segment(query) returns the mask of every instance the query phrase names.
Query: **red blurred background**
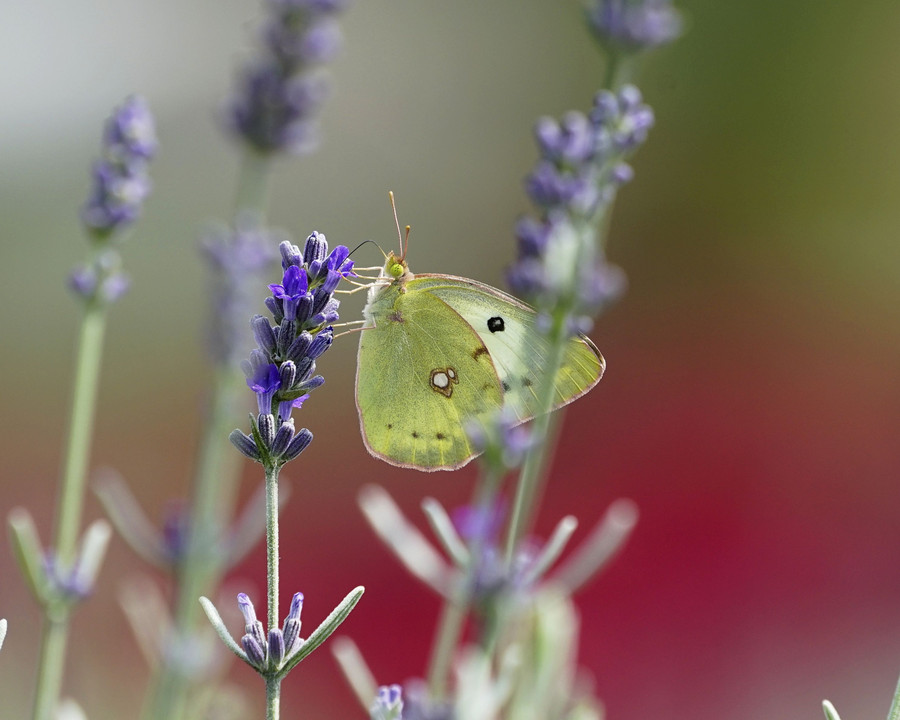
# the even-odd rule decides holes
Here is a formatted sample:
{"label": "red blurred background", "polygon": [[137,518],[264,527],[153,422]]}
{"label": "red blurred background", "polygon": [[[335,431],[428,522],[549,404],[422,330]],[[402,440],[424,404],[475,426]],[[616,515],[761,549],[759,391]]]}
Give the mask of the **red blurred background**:
{"label": "red blurred background", "polygon": [[[613,720],[644,717],[706,718],[820,717],[820,699],[829,697],[847,719],[885,713],[900,669],[900,508],[898,272],[900,142],[897,138],[899,6],[889,0],[823,5],[807,0],[745,4],[686,1],[690,32],[677,44],[647,58],[640,84],[658,123],[635,162],[636,178],[619,196],[609,254],[630,276],[627,298],[598,322],[593,336],[609,364],[599,388],[570,407],[537,528],[544,536],[564,513],[581,518],[576,543],[616,497],[631,497],[640,506],[641,520],[624,553],[577,598],[583,624],[580,656]],[[129,91],[143,91],[157,112],[163,148],[154,170],[155,194],[125,258],[135,288],[112,314],[93,464],[118,467],[154,518],[186,489],[206,380],[198,329],[205,314],[204,268],[194,252],[199,224],[228,214],[237,154],[219,134],[212,117],[239,62],[250,54],[259,12],[255,2],[141,2],[130,7],[56,3],[56,22],[24,6],[0,29],[3,171],[0,175],[0,261],[2,470],[0,510],[26,505],[48,537],[77,315],[63,288],[66,271],[84,252],[75,219],[105,113]],[[325,143],[319,154],[277,167],[272,217],[300,237],[314,228],[349,246],[370,237],[389,247],[394,238],[385,192],[396,191],[402,221],[412,224],[412,269],[452,273],[502,286],[502,268],[513,258],[512,222],[527,207],[520,181],[535,158],[529,132],[535,117],[588,106],[603,69],[574,4],[515,0],[441,4],[360,2],[345,15],[346,50],[334,70],[337,91],[324,116]],[[283,520],[283,606],[295,589],[304,591],[307,630],[357,583],[368,591],[344,629],[357,641],[381,683],[402,681],[424,671],[439,603],[402,571],[364,523],[354,499],[363,483],[381,482],[423,528],[419,500],[429,494],[451,507],[469,499],[475,469],[425,476],[387,466],[367,456],[359,439],[352,392],[355,341],[348,337],[331,351],[320,367],[328,382],[301,411],[317,440],[288,473],[295,487]],[[124,581],[146,568],[116,540],[95,597],[76,615],[66,688],[94,718],[135,716],[147,675],[114,596]],[[32,686],[38,618],[7,551],[0,554],[0,613],[11,625],[0,659],[0,690],[10,718],[24,717]],[[330,655],[319,650],[285,684],[288,717],[361,717]],[[262,545],[233,574],[228,582],[260,599],[264,588]],[[263,694],[252,674],[236,664],[230,673],[258,709]],[[242,494],[261,480],[248,466]],[[345,318],[359,312],[359,298],[346,304]],[[87,519],[102,512],[91,499]]]}

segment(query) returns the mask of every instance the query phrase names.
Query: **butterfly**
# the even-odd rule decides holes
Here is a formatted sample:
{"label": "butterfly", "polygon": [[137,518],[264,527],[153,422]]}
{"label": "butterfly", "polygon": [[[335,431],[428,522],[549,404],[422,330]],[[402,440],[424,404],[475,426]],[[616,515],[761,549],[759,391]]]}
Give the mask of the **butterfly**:
{"label": "butterfly", "polygon": [[[536,327],[537,313],[525,303],[491,286],[470,279],[440,274],[412,274],[403,256],[397,257],[391,252],[376,282],[369,288],[357,359],[356,398],[363,441],[371,454],[393,465],[425,471],[454,470],[466,464],[478,454],[467,436],[466,424],[505,407],[522,423],[536,416],[541,373],[550,352],[549,343]],[[582,334],[568,340],[562,365],[556,375],[554,409],[564,405],[593,389],[604,373],[605,361],[593,342]]]}

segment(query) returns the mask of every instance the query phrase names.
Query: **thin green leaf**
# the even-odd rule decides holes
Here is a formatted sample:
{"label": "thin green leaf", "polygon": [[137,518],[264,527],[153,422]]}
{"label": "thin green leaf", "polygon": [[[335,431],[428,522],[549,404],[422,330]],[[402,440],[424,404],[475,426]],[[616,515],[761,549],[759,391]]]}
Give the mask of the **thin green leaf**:
{"label": "thin green leaf", "polygon": [[220,615],[211,601],[204,597],[200,597],[199,601],[212,625],[219,636],[228,648],[236,655],[244,661],[249,663],[248,657],[244,651],[233,638],[227,629]]}
{"label": "thin green leaf", "polygon": [[278,674],[283,677],[294,667],[322,644],[340,625],[348,616],[364,593],[364,587],[358,586],[347,595],[341,602],[315,630],[304,642],[295,655],[291,656],[280,670]]}
{"label": "thin green leaf", "polygon": [[9,522],[14,553],[24,577],[32,593],[39,603],[46,604],[47,600],[48,583],[43,567],[43,553],[35,525],[29,513],[23,508],[16,508],[9,514]]}
{"label": "thin green leaf", "polygon": [[837,712],[833,705],[827,700],[823,700],[823,709],[825,716],[828,720],[840,720],[840,717]]}
{"label": "thin green leaf", "polygon": [[422,507],[436,536],[445,550],[457,566],[461,568],[466,568],[470,560],[470,554],[464,543],[458,534],[451,519],[442,505],[436,500],[429,497],[422,500]]}

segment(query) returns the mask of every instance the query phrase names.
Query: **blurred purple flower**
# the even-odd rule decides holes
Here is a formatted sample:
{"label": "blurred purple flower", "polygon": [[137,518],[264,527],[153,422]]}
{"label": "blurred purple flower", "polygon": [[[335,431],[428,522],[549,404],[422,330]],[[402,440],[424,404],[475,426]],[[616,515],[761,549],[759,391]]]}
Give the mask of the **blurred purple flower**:
{"label": "blurred purple flower", "polygon": [[107,121],[102,146],[102,158],[94,164],[92,171],[92,186],[81,214],[83,222],[89,231],[98,238],[102,238],[133,223],[140,213],[141,208],[151,189],[151,185],[146,165],[157,149],[153,118],[144,100],[138,97],[129,97],[113,113]]}
{"label": "blurred purple flower", "polygon": [[238,89],[227,107],[227,125],[251,147],[262,153],[286,152],[292,154],[305,154],[315,149],[319,143],[316,117],[329,92],[328,77],[318,68],[338,54],[342,40],[336,16],[346,3],[333,1],[270,0],[268,18],[262,31],[263,48],[259,59],[251,63],[241,72]]}
{"label": "blurred purple flower", "polygon": [[596,0],[594,4],[588,8],[588,22],[591,29],[601,42],[608,47],[627,52],[636,52],[665,45],[677,38],[682,32],[683,22],[680,14],[671,4],[671,0]]}

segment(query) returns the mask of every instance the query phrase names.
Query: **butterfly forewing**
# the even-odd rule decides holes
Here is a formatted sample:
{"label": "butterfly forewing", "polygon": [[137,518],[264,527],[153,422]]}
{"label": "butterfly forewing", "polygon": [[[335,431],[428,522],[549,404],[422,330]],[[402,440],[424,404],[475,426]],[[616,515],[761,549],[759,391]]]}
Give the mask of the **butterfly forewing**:
{"label": "butterfly forewing", "polygon": [[465,464],[474,454],[465,431],[466,422],[502,405],[503,393],[490,353],[475,330],[451,307],[436,296],[409,288],[404,294],[395,285],[383,289],[369,311],[376,325],[361,332],[357,372],[357,400],[363,437],[371,452],[393,464],[426,470],[451,469]]}

